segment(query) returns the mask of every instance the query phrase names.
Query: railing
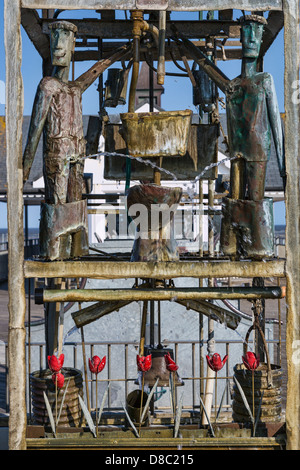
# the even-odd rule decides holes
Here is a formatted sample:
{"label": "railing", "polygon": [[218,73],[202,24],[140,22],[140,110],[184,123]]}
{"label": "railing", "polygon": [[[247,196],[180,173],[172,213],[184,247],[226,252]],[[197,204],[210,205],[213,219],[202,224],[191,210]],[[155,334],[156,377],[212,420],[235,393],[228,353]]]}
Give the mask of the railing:
{"label": "railing", "polygon": [[[113,399],[112,386],[108,392],[107,407],[110,411],[120,410],[128,395],[134,388],[138,388],[136,367],[129,368],[130,358],[136,357],[139,344],[135,342],[85,342],[86,361],[95,354],[95,350],[101,350],[107,357],[107,364],[105,369],[98,377],[98,384],[117,383],[122,389],[123,396]],[[173,347],[175,358],[178,358],[179,365],[188,359],[189,366],[177,371],[185,385],[176,393],[181,395],[181,390],[184,391],[183,409],[193,412],[199,411],[200,405],[199,395],[203,397],[206,377],[206,362],[205,358],[207,341],[185,341],[167,342],[163,341],[164,346]],[[241,362],[243,350],[243,338],[235,340],[216,340],[216,350],[229,355],[229,359],[226,363],[223,370],[217,375],[217,399],[213,399],[213,408],[219,404],[227,379],[232,380],[232,368],[237,362]],[[31,343],[30,353],[28,343],[26,346],[28,379],[32,369],[31,359],[34,355],[35,362],[39,364],[36,370],[46,369],[45,343]],[[66,342],[63,349],[69,361],[64,366],[83,370],[82,353],[82,342]],[[9,371],[7,364],[7,344],[6,347],[5,364],[0,365],[0,393],[0,407],[8,413],[9,409],[8,377]],[[155,411],[170,410],[168,395],[162,388],[156,395]],[[96,403],[95,394],[95,381],[88,370],[87,379],[91,408],[93,409]],[[278,339],[267,340],[269,352],[275,359],[280,358],[280,343]],[[222,408],[223,411],[231,411],[231,396],[228,388]],[[116,350],[112,354],[112,349],[118,347],[117,356],[125,359],[114,364],[112,356],[116,357]],[[231,356],[230,350],[232,346],[240,346],[240,352]],[[30,411],[30,403],[29,380],[27,380],[27,406]],[[84,391],[86,391],[85,375],[83,371]],[[160,400],[159,396],[166,394],[166,400]],[[185,357],[179,352],[180,348],[184,349]],[[186,351],[189,345],[190,350]]]}
{"label": "railing", "polygon": [[[33,239],[31,239],[25,240],[24,245],[25,248],[30,248],[35,247],[39,245],[39,239],[37,238]],[[3,252],[8,251],[8,241],[6,241],[0,243],[0,252]]]}

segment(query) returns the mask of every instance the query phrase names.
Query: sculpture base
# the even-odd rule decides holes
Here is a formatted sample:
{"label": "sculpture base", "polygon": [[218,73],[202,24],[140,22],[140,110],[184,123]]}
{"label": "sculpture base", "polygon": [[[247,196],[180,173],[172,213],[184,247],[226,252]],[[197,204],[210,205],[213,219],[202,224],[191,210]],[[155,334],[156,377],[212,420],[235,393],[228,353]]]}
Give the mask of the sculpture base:
{"label": "sculpture base", "polygon": [[256,259],[269,258],[275,256],[274,235],[273,202],[272,198],[266,198],[260,201],[244,200],[237,200],[228,198],[224,198],[222,202],[223,203],[222,212],[223,217],[222,219],[220,248],[224,255],[235,257],[241,256]]}
{"label": "sculpture base", "polygon": [[41,207],[40,232],[40,257],[51,260],[64,260],[78,257],[89,254],[88,236],[87,202],[82,200],[64,204],[54,205],[43,203]]}

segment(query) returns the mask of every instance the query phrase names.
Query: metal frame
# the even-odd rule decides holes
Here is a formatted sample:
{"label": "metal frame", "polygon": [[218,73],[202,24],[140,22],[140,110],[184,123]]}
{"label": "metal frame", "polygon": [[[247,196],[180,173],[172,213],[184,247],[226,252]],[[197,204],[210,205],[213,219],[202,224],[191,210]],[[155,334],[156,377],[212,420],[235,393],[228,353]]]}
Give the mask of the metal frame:
{"label": "metal frame", "polygon": [[[294,131],[299,128],[299,104],[292,100],[293,84],[299,80],[299,6],[297,0],[162,0],[156,2],[143,0],[104,0],[100,1],[90,0],[5,0],[5,43],[6,51],[7,157],[8,198],[9,270],[9,384],[11,405],[9,421],[9,446],[11,450],[26,449],[26,426],[27,422],[25,396],[26,379],[25,360],[25,310],[24,265],[22,145],[23,90],[21,74],[22,49],[21,44],[21,8],[33,9],[38,8],[50,9],[54,7],[64,9],[98,9],[105,10],[126,9],[130,10],[139,9],[186,11],[238,9],[254,11],[283,10],[285,26],[285,99],[286,112],[285,127],[285,148],[287,167],[287,183],[286,192],[287,222],[286,237],[287,259],[285,269],[287,280],[287,301],[288,307],[287,334],[288,386],[286,416],[288,449],[300,450],[300,394],[299,390],[300,368],[299,354],[300,334],[300,300],[299,296],[300,286],[300,243],[299,216],[300,212],[299,165],[299,148],[298,133]],[[119,278],[123,277],[124,272],[120,270]],[[56,271],[56,278],[62,272]],[[233,276],[235,270],[230,270]]]}

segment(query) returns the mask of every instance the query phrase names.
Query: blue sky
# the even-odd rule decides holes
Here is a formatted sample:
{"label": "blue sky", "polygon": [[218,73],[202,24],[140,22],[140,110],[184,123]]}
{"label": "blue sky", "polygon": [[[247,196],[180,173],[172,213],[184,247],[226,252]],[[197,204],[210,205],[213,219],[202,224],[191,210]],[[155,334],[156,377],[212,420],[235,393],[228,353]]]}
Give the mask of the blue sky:
{"label": "blue sky", "polygon": [[[37,86],[41,78],[42,63],[39,55],[22,28],[22,44],[23,54],[22,73],[24,85],[24,115],[30,115]],[[166,77],[164,86],[166,91],[162,96],[162,107],[167,110],[190,109],[197,111],[192,102],[192,89],[189,79],[174,77]],[[275,82],[280,110],[284,113],[284,65],[283,32],[281,32],[265,57],[264,64],[264,69],[272,74]],[[5,56],[3,32],[4,28],[3,11],[4,0],[0,0],[0,115],[5,115]],[[96,115],[98,111],[98,105],[97,82],[85,92],[83,99],[83,114]],[[233,61],[223,62],[219,61],[218,65],[230,79],[240,74],[241,61]],[[285,218],[284,203],[275,203],[275,224],[285,224]],[[86,62],[75,64],[75,76],[78,76],[88,68],[93,63]],[[35,208],[30,210],[30,226],[38,226],[38,210]],[[3,202],[0,206],[0,228],[6,227],[6,213]],[[190,18],[198,19],[197,13],[172,13],[172,19],[183,15]],[[61,13],[60,18],[78,18],[79,11]],[[99,17],[94,11],[84,10],[84,17]],[[114,113],[127,111],[127,107],[120,106],[112,111]],[[173,64],[167,63],[167,71],[178,71]],[[124,18],[124,12],[118,12],[120,18]],[[242,12],[236,11],[235,15],[240,16]]]}

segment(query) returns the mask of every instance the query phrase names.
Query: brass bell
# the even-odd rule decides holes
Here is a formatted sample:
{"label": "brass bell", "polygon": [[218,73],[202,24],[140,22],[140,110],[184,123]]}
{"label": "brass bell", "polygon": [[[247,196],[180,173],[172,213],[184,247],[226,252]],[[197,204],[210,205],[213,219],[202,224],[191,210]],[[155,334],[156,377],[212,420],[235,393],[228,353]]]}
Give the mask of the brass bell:
{"label": "brass bell", "polygon": [[[158,387],[168,387],[169,385],[170,372],[168,370],[166,366],[165,355],[169,353],[172,359],[174,360],[173,350],[165,348],[161,345],[159,345],[155,348],[145,347],[145,355],[152,354],[152,365],[150,370],[145,373],[144,377],[145,385],[154,386],[156,382],[157,378],[159,378]],[[185,384],[180,378],[177,372],[175,374],[175,386],[181,386]]]}

